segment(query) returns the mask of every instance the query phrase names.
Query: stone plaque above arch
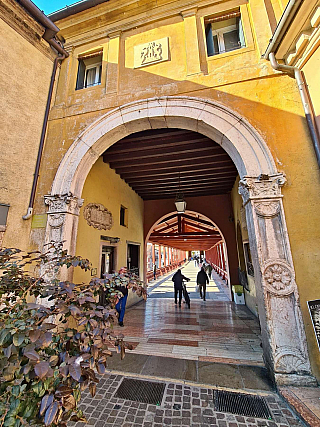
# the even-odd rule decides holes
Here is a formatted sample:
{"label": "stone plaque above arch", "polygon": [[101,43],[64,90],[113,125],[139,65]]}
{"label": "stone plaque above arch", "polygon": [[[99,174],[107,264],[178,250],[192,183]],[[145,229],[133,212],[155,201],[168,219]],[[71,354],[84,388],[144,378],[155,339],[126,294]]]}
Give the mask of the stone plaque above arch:
{"label": "stone plaque above arch", "polygon": [[106,208],[102,204],[96,203],[90,203],[85,206],[83,214],[88,224],[88,225],[100,230],[110,230],[113,225],[113,220],[112,213]]}

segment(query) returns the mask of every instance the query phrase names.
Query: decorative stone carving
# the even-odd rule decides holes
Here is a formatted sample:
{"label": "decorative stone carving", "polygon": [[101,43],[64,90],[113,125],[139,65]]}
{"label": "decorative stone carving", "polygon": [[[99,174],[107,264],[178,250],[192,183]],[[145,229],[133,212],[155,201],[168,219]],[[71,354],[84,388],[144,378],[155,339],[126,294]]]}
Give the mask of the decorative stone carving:
{"label": "decorative stone carving", "polygon": [[276,262],[271,263],[265,268],[264,273],[264,280],[267,287],[270,292],[279,295],[287,295],[293,292],[292,283],[293,278],[293,273],[287,264],[281,260],[277,260]]}
{"label": "decorative stone carving", "polygon": [[[83,199],[73,196],[71,192],[63,195],[44,195],[45,203],[48,207],[48,214],[46,232],[46,243],[54,242],[59,243],[64,241],[64,234],[66,231],[66,225],[68,217],[72,218],[71,222],[79,216],[80,209],[83,203]],[[58,277],[59,269],[53,261],[50,261],[46,264],[41,266],[41,274],[47,282],[50,282]],[[43,249],[48,252],[48,246]],[[70,253],[70,247],[67,247],[67,248]],[[53,247],[50,251],[54,252]],[[70,228],[77,229],[71,226]]]}
{"label": "decorative stone carving", "polygon": [[89,225],[100,230],[109,230],[113,227],[113,222],[112,213],[106,208],[101,204],[95,203],[89,203],[84,209],[84,217]]}
{"label": "decorative stone carving", "polygon": [[270,202],[263,202],[255,203],[255,209],[257,214],[261,216],[268,217],[273,217],[279,214],[280,210],[280,206],[278,202],[276,201],[272,201]]}
{"label": "decorative stone carving", "polygon": [[297,354],[294,349],[288,348],[285,354],[281,354],[276,356],[275,361],[275,368],[277,372],[291,373],[302,372],[309,372],[310,366],[308,360],[301,354]]}
{"label": "decorative stone carving", "polygon": [[48,215],[57,214],[61,214],[70,213],[75,215],[79,215],[80,208],[83,204],[83,199],[73,196],[72,193],[62,194],[64,195],[44,195],[45,200],[45,204],[49,207],[48,211]]}
{"label": "decorative stone carving", "polygon": [[258,177],[244,177],[239,183],[239,193],[242,197],[245,205],[250,199],[266,199],[278,197],[281,197],[281,187],[285,184],[286,180],[284,174],[277,174],[272,176],[266,175],[261,175]]}
{"label": "decorative stone carving", "polygon": [[134,68],[139,68],[147,65],[169,60],[169,41],[168,37],[166,37],[161,39],[147,43],[139,45],[134,47]]}

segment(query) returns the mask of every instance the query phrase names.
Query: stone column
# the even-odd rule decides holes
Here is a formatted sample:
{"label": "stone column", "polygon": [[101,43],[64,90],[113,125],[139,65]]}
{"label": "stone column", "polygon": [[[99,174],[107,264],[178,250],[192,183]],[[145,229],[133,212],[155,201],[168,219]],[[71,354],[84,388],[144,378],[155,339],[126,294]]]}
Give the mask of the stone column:
{"label": "stone column", "polygon": [[274,376],[278,385],[286,384],[307,385],[316,382],[312,376],[307,349],[305,333],[302,318],[289,240],[287,231],[281,192],[281,188],[285,182],[285,177],[281,174],[271,176],[263,175],[256,177],[244,177],[239,184],[239,192],[242,196],[246,215],[249,240],[255,272],[255,278],[265,362],[270,371]]}
{"label": "stone column", "polygon": [[[83,200],[70,194],[58,195],[48,195],[44,196],[46,205],[48,206],[48,217],[47,221],[45,242],[48,243],[53,242],[57,243],[64,242],[64,249],[66,249],[70,255],[75,255],[78,223],[80,209],[83,203]],[[71,280],[73,271],[71,268],[67,269],[63,268],[60,273],[60,280]],[[48,265],[48,268],[45,268],[45,276],[47,280],[52,280],[57,276],[58,272]]]}

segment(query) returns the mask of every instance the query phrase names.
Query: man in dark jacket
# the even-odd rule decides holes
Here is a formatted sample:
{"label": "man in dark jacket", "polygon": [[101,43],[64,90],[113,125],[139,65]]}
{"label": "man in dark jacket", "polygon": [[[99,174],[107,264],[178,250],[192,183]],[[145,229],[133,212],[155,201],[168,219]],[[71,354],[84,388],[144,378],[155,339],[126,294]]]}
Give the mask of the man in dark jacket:
{"label": "man in dark jacket", "polygon": [[[201,270],[198,272],[197,277],[197,285],[199,286],[200,296],[205,302],[206,300],[206,284],[209,284],[209,280],[207,275],[204,269],[204,267],[201,267]],[[203,290],[203,294],[202,292]]]}
{"label": "man in dark jacket", "polygon": [[181,307],[182,293],[183,288],[182,286],[183,280],[189,281],[190,279],[185,277],[181,272],[181,269],[178,269],[176,273],[173,275],[172,280],[174,283],[174,290],[175,304],[177,304],[177,296],[179,291],[179,307]]}

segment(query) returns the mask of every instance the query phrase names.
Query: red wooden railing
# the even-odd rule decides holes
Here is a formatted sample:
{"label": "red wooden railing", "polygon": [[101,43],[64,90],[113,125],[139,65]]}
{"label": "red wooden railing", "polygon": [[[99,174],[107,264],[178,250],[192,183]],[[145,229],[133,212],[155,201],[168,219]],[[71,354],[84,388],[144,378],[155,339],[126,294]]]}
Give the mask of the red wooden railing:
{"label": "red wooden railing", "polygon": [[[186,262],[183,260],[167,266],[158,268],[156,271],[156,279],[157,279],[162,276],[179,267]],[[154,272],[152,271],[148,271],[146,275],[146,279],[148,283],[149,282],[154,279]]]}

